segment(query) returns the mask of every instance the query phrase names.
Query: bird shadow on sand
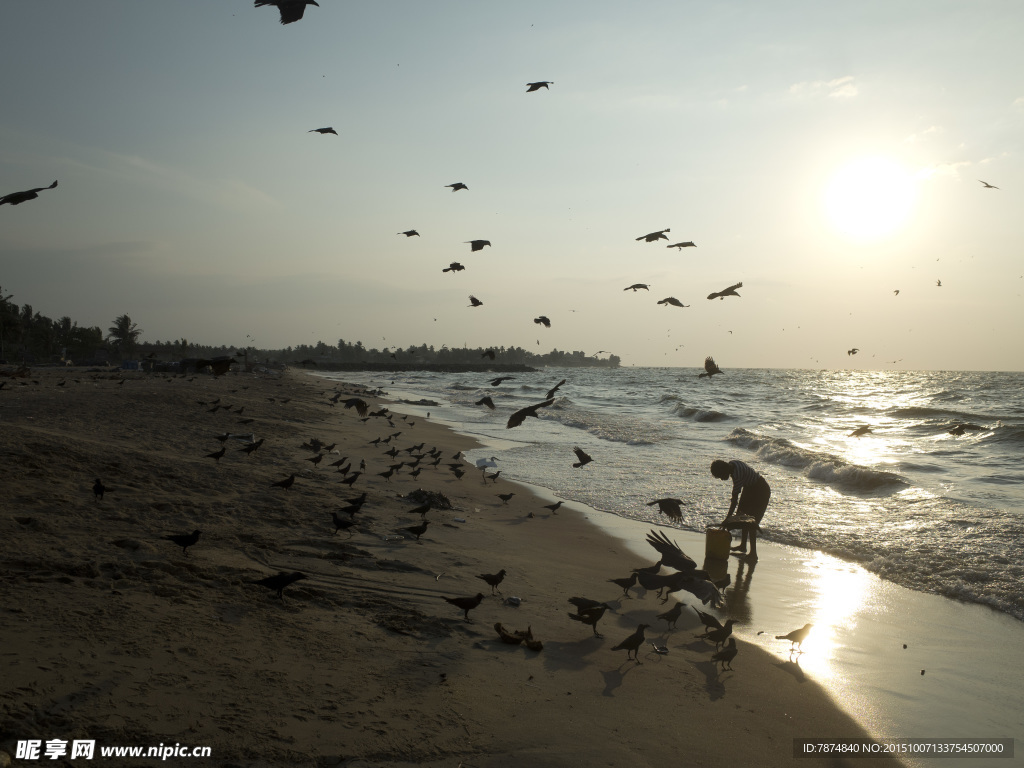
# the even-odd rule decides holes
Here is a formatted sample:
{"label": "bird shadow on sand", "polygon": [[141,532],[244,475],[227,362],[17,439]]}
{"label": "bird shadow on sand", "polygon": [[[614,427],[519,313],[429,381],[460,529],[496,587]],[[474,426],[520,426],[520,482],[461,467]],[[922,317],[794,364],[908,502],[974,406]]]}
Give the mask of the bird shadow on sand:
{"label": "bird shadow on sand", "polygon": [[732,673],[730,670],[721,671],[717,663],[712,661],[701,661],[693,663],[693,667],[704,675],[705,679],[704,688],[708,694],[709,700],[714,701],[720,699],[725,695],[726,689],[725,682]]}
{"label": "bird shadow on sand", "polygon": [[549,671],[561,671],[565,670],[578,671],[594,665],[594,661],[587,657],[605,647],[606,639],[589,636],[574,642],[552,641],[545,642],[544,666]]}
{"label": "bird shadow on sand", "polygon": [[614,697],[614,691],[620,687],[628,674],[640,666],[634,660],[630,659],[617,668],[612,670],[603,671],[602,676],[605,682],[605,686],[601,693],[602,696],[609,697]]}
{"label": "bird shadow on sand", "polygon": [[806,682],[807,678],[799,663],[799,655],[793,657],[792,655],[788,660],[776,662],[775,666],[781,670],[791,675],[800,683]]}

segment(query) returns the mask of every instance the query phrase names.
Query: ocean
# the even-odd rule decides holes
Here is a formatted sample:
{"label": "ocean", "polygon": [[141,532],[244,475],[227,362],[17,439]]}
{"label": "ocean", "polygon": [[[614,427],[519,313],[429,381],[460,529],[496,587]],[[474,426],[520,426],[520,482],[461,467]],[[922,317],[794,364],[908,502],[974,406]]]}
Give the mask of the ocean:
{"label": "ocean", "polygon": [[[1024,622],[1024,373],[730,369],[712,378],[698,378],[699,368],[630,368],[613,369],[557,368],[518,374],[494,387],[489,373],[338,373],[326,377],[384,389],[391,399],[430,400],[438,404],[417,408],[490,446],[470,454],[470,460],[493,457],[503,477],[544,487],[560,498],[581,502],[606,513],[700,532],[723,519],[730,501],[731,483],[717,480],[708,471],[713,459],[741,459],[763,475],[772,487],[772,499],[762,524],[761,539],[837,555],[906,588],[986,605]],[[538,401],[563,378],[554,404],[515,429],[505,428],[510,413]],[[674,523],[646,503],[666,496],[683,500],[683,520]],[[594,459],[584,467],[572,468],[577,445]],[[473,404],[485,395],[492,397],[496,410]],[[959,436],[948,431],[957,424],[969,425]],[[850,434],[862,426],[871,430],[860,436]],[[703,552],[689,553],[700,562]]]}

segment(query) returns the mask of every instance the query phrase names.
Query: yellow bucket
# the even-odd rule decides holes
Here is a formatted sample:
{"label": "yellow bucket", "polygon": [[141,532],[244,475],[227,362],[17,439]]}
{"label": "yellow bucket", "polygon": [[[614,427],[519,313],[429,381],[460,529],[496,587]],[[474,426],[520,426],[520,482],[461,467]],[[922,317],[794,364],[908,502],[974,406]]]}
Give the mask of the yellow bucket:
{"label": "yellow bucket", "polygon": [[706,557],[724,560],[728,560],[729,556],[732,537],[729,531],[718,527],[708,527],[706,530],[706,549],[705,553]]}

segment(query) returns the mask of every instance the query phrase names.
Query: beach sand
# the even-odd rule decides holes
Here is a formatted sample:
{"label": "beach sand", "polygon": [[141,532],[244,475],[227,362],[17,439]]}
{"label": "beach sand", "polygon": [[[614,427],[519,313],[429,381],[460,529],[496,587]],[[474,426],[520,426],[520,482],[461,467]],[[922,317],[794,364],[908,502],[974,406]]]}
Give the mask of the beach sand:
{"label": "beach sand", "polygon": [[[607,581],[647,562],[572,508],[553,516],[527,488],[502,481],[485,483],[474,467],[459,481],[444,467],[457,451],[475,447],[472,440],[422,418],[360,421],[355,411],[328,403],[335,386],[299,372],[178,377],[145,373],[33,370],[27,383],[9,380],[0,392],[0,461],[3,492],[0,637],[0,748],[13,756],[18,739],[94,739],[97,746],[209,746],[212,756],[196,764],[223,766],[607,766],[872,765],[876,760],[793,759],[793,738],[865,737],[866,733],[811,680],[795,677],[763,649],[741,640],[733,671],[721,671],[692,609],[686,608],[675,632],[654,616],[668,609],[652,593],[628,599]],[[413,478],[405,467],[389,480],[379,476],[393,460],[369,440],[401,431],[391,444],[400,450],[422,442],[443,452],[445,461]],[[420,521],[403,495],[420,488],[446,495],[454,509],[429,511],[430,526],[418,542],[397,532]],[[567,617],[571,595],[603,600],[611,606],[598,626],[603,640]],[[635,664],[614,647],[642,622],[648,623],[647,639],[669,646],[668,655],[655,654],[648,641]],[[351,536],[335,532],[330,513],[364,490],[368,494]],[[512,631],[531,628],[543,651],[502,644],[493,627],[497,621]],[[205,456],[221,447],[216,434],[253,434],[266,443],[250,457],[233,437],[219,462]],[[251,582],[283,570],[308,575],[278,595]],[[328,463],[344,456],[368,468],[350,490]],[[502,594],[522,598],[518,607],[507,604],[476,576],[505,568]],[[468,621],[441,597],[469,596],[486,594]],[[338,445],[316,468],[301,445],[312,438]],[[187,555],[163,535],[203,532]],[[101,502],[91,492],[97,477],[109,488]],[[295,473],[290,491],[271,484]],[[517,493],[506,505],[496,494]]]}

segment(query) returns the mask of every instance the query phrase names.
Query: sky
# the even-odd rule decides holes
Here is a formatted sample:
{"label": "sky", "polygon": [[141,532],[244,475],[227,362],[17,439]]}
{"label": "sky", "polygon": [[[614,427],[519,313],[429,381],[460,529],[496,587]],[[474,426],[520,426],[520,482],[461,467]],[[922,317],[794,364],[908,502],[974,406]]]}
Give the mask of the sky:
{"label": "sky", "polygon": [[[281,26],[276,7],[253,8],[253,1],[37,0],[6,7],[0,37],[0,195],[60,182],[21,206],[0,205],[0,287],[16,304],[106,330],[123,313],[143,328],[142,339],[274,348],[343,340],[378,348],[419,344],[615,353],[626,366],[699,366],[709,354],[723,367],[1024,370],[1024,219],[1020,216],[1024,175],[1024,4],[1015,1],[699,2],[680,1],[513,3],[321,0],[297,23]],[[710,300],[705,296],[741,281],[740,297]],[[668,227],[667,240],[648,243],[636,238]],[[527,94],[527,82],[552,81],[550,88]],[[471,254],[473,239],[491,240],[491,246]],[[687,307],[657,305],[671,295]],[[338,136],[308,132],[331,125]],[[465,271],[441,272],[456,260]]]}

